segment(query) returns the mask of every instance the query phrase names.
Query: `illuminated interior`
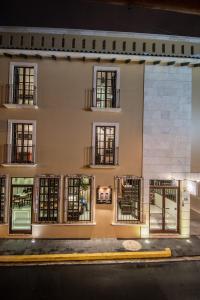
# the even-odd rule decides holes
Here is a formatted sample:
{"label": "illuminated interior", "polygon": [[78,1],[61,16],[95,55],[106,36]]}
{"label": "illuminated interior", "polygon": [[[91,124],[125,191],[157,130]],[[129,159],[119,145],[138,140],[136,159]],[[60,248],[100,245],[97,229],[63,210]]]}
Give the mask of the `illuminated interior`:
{"label": "illuminated interior", "polygon": [[32,210],[33,188],[33,183],[34,179],[32,178],[12,178],[11,191],[11,231],[21,231],[19,232],[31,231],[32,215]]}

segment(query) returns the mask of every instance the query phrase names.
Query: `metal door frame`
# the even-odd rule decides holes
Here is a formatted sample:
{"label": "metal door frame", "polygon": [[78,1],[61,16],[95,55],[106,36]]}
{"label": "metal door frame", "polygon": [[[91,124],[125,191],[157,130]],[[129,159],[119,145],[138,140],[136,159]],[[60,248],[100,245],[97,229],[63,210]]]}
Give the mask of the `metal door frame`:
{"label": "metal door frame", "polygon": [[[34,185],[16,185],[11,183],[11,187],[10,200],[9,217],[9,233],[12,234],[32,234],[32,230],[33,216],[33,199]],[[13,230],[12,227],[12,210],[13,188],[16,187],[21,187],[32,188],[32,192],[31,207],[31,229],[29,230]]]}
{"label": "metal door frame", "polygon": [[[178,181],[178,186],[150,186],[149,191],[154,188],[156,189],[160,189],[163,191],[162,196],[162,229],[151,229],[151,224],[150,220],[151,210],[150,211],[151,205],[151,204],[149,200],[149,229],[150,233],[179,233],[180,227],[180,181]],[[165,189],[173,189],[177,190],[177,225],[176,230],[166,230],[165,227],[166,224],[165,219],[166,210],[165,209]]]}

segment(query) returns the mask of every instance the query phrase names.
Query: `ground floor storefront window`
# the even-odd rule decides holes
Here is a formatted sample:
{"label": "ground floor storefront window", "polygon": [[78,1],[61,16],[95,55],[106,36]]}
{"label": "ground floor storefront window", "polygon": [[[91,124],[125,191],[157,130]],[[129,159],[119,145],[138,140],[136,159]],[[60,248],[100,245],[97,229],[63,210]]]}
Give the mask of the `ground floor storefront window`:
{"label": "ground floor storefront window", "polygon": [[16,177],[11,179],[11,201],[10,206],[11,210],[10,219],[10,231],[13,232],[20,232],[24,233],[29,232],[31,231],[32,221],[32,212],[33,192],[34,178],[22,178]]}
{"label": "ground floor storefront window", "polygon": [[5,213],[5,206],[6,190],[5,192],[6,186],[6,178],[5,176],[1,176],[0,179],[0,223],[4,223]]}
{"label": "ground floor storefront window", "polygon": [[40,222],[58,222],[58,210],[59,196],[59,192],[60,178],[58,177],[41,177],[43,178],[39,178],[39,218],[38,218]]}
{"label": "ground floor storefront window", "polygon": [[117,199],[117,211],[116,209],[117,217],[117,222],[132,223],[136,223],[140,222],[141,218],[141,178],[137,178],[133,176],[123,176],[119,177],[116,177]]}
{"label": "ground floor storefront window", "polygon": [[65,179],[65,186],[66,212],[66,216],[67,222],[91,222],[92,220],[92,205],[91,200],[92,186],[92,177],[90,176],[85,175],[81,175],[79,176],[66,176]]}

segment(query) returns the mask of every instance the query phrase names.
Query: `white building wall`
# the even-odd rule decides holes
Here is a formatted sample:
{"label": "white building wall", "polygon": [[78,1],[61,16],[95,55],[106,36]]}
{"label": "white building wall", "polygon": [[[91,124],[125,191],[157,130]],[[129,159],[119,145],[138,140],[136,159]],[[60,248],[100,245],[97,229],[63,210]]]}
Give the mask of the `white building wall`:
{"label": "white building wall", "polygon": [[[144,193],[144,211],[147,228],[149,225],[149,179],[165,179],[176,178],[175,173],[183,174],[190,171],[191,145],[191,118],[192,96],[192,71],[190,67],[172,66],[162,66],[146,65],[144,77],[144,103],[143,158],[143,175],[145,184]],[[189,198],[184,198],[181,191],[181,206],[180,217],[184,217],[184,223],[182,219],[180,231],[183,236],[189,236]],[[182,184],[181,186],[184,190],[188,187]]]}

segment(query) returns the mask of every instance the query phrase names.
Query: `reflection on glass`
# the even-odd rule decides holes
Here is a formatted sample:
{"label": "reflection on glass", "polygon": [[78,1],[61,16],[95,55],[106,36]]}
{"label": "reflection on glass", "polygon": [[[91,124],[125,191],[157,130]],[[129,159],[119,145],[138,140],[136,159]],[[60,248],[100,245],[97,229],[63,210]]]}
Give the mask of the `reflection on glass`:
{"label": "reflection on glass", "polygon": [[178,200],[177,190],[168,188],[169,189],[165,189],[165,229],[168,230],[176,230],[177,226],[177,198]]}
{"label": "reflection on glass", "polygon": [[161,189],[151,188],[150,191],[150,229],[153,230],[162,230],[163,226],[163,190]]}
{"label": "reflection on glass", "polygon": [[12,222],[11,227],[12,231],[30,231],[31,229],[31,223],[32,207],[32,203],[33,187],[24,185],[25,186],[12,186],[12,199],[11,197],[12,205],[12,217],[11,215]]}

